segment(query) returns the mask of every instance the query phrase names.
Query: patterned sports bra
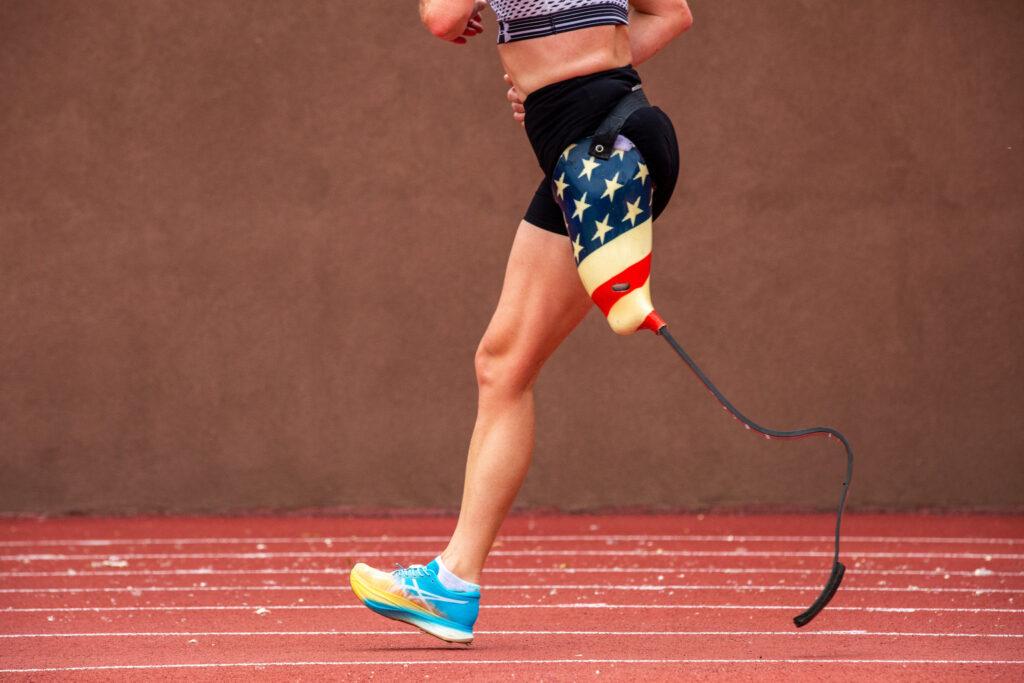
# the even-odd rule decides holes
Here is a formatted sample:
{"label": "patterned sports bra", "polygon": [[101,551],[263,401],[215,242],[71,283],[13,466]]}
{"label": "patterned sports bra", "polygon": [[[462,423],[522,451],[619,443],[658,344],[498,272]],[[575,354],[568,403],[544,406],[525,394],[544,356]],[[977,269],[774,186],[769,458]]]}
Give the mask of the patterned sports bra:
{"label": "patterned sports bra", "polygon": [[594,26],[615,24],[628,25],[628,0],[489,0],[498,20],[498,43],[505,43],[551,35]]}

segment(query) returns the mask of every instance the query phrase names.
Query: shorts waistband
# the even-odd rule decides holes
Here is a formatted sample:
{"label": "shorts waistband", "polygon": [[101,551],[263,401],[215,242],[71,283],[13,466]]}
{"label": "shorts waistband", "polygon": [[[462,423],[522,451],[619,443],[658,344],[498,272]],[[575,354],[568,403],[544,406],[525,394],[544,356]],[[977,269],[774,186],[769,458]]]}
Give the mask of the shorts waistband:
{"label": "shorts waistband", "polygon": [[525,130],[539,164],[545,175],[550,175],[559,156],[567,145],[593,134],[601,123],[621,99],[640,84],[640,76],[631,65],[615,68],[571,78],[544,86],[531,93],[524,102],[525,113]]}
{"label": "shorts waistband", "polygon": [[641,83],[640,76],[631,63],[627,65],[573,77],[545,85],[531,92],[523,102],[524,108],[528,109],[531,105],[565,96],[573,91],[595,82],[605,80],[621,80],[632,86]]}

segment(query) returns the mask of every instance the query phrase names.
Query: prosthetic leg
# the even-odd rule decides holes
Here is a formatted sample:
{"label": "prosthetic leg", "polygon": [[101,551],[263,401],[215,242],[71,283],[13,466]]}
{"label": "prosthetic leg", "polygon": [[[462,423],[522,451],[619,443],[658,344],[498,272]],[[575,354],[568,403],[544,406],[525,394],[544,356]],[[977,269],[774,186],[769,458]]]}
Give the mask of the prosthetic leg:
{"label": "prosthetic leg", "polygon": [[846,567],[838,560],[841,520],[852,475],[853,453],[848,441],[839,431],[828,427],[815,427],[791,431],[772,430],[758,425],[735,408],[714,385],[670,334],[664,320],[655,312],[650,296],[650,276],[652,249],[652,208],[653,184],[643,157],[628,139],[617,134],[632,111],[649,104],[638,87],[622,99],[594,135],[567,146],[554,168],[552,190],[565,218],[578,272],[586,290],[616,333],[625,336],[645,328],[664,338],[704,385],[734,418],[766,438],[798,438],[818,433],[838,439],[847,451],[847,466],[838,507],[835,531],[835,549],[831,574],[821,594],[807,610],[793,618],[797,628],[806,625],[829,603],[840,585]]}

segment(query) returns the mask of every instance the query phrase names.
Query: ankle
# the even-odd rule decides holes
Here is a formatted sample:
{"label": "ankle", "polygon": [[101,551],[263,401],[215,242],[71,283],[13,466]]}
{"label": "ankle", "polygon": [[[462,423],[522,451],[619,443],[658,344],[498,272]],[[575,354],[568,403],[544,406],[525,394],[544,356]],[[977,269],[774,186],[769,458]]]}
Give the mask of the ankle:
{"label": "ankle", "polygon": [[464,562],[452,551],[446,549],[437,558],[440,565],[448,572],[459,580],[470,584],[479,585],[481,573],[479,569],[473,569]]}

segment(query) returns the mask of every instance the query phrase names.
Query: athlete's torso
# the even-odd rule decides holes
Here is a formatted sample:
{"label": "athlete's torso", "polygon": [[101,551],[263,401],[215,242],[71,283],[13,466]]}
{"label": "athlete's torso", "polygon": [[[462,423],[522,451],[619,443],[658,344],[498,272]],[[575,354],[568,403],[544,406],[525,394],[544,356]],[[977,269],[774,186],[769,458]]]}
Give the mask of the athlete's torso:
{"label": "athlete's torso", "polygon": [[[621,24],[606,24],[575,29],[527,39],[520,38],[498,44],[498,53],[503,65],[523,98],[538,88],[573,77],[627,65],[631,62],[628,26]],[[510,18],[513,29],[524,13],[538,10],[546,14],[551,10],[580,11],[601,13],[627,3],[594,3],[578,0],[492,0],[491,4],[500,20]],[[512,36],[523,36],[521,23],[519,28],[510,32]],[[585,16],[578,19],[583,26],[588,22]],[[604,21],[614,20],[611,15],[604,14]]]}

